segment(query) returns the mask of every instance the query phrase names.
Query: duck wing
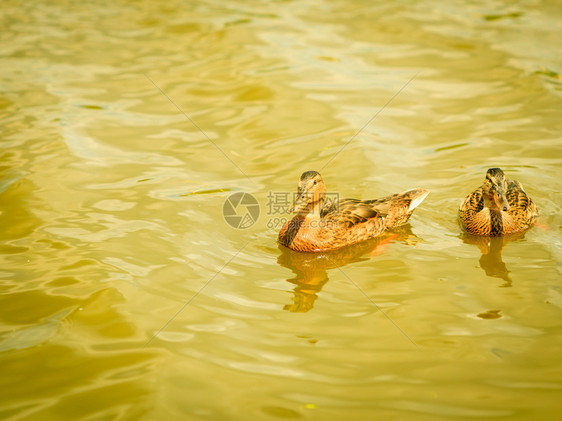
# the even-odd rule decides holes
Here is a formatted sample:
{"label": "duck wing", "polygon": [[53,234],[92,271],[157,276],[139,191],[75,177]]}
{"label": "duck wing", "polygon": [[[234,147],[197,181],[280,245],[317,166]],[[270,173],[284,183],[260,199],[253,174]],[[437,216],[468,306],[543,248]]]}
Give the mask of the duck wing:
{"label": "duck wing", "polygon": [[531,224],[538,218],[539,213],[535,204],[526,194],[521,183],[516,180],[506,180],[507,182],[506,198],[510,206],[508,213],[513,217],[522,223]]}
{"label": "duck wing", "polygon": [[516,180],[506,180],[507,184],[506,197],[510,206],[511,207],[520,210],[524,210],[528,208],[532,202],[525,192],[521,183]]}
{"label": "duck wing", "polygon": [[321,217],[337,222],[348,228],[367,221],[379,218],[383,220],[386,227],[393,227],[405,224],[414,210],[425,198],[429,194],[429,190],[417,188],[409,190],[404,192],[372,200],[344,199],[339,200],[325,206],[321,214]]}
{"label": "duck wing", "polygon": [[331,221],[335,221],[347,228],[350,228],[355,225],[368,221],[368,220],[382,216],[369,202],[356,199],[340,199],[329,204],[322,210],[321,217]]}
{"label": "duck wing", "polygon": [[482,187],[480,187],[474,191],[467,196],[461,204],[459,211],[461,215],[467,213],[476,213],[481,211],[484,207],[484,202],[483,198]]}

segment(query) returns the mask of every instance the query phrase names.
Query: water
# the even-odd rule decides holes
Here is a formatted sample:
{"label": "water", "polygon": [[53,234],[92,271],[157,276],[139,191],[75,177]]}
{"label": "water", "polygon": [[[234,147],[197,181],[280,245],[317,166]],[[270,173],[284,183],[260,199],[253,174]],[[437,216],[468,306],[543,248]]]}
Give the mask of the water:
{"label": "water", "polygon": [[[556,2],[349,2],[316,2],[93,2],[89,3],[5,1],[2,6],[2,54],[0,219],[1,419],[370,419],[375,415],[403,419],[499,418],[522,419],[548,417],[562,409],[561,241],[559,220],[562,107],[561,11]],[[302,171],[320,170],[329,190],[346,197],[373,198],[419,186],[432,191],[407,226],[380,239],[326,255],[301,255],[276,245],[277,225],[287,215],[268,212],[268,193],[292,194]],[[487,242],[461,236],[455,215],[461,199],[482,182],[486,169],[495,165],[522,183],[541,211],[540,225],[521,236]],[[250,192],[262,206],[259,222],[244,231],[231,228],[222,217],[223,203],[232,192]]]}

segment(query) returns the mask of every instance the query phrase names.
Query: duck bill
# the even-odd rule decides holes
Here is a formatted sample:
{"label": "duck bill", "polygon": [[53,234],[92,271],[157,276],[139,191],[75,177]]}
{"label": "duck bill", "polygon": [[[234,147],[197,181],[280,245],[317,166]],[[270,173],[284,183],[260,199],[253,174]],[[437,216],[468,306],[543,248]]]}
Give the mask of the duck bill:
{"label": "duck bill", "polygon": [[506,197],[505,193],[501,192],[503,193],[494,193],[493,198],[496,205],[500,210],[507,211],[511,208]]}
{"label": "duck bill", "polygon": [[303,211],[307,208],[308,202],[306,193],[303,193],[298,195],[294,202],[292,208],[288,211],[291,213],[299,213]]}

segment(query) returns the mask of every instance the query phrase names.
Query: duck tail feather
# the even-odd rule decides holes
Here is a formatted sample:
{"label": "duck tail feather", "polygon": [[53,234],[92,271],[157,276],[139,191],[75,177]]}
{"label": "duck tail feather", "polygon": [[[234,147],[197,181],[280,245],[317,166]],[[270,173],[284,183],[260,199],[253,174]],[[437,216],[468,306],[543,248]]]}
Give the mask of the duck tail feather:
{"label": "duck tail feather", "polygon": [[418,188],[407,191],[403,193],[410,201],[409,207],[408,208],[408,212],[412,212],[416,207],[420,205],[430,192],[429,190],[425,189]]}

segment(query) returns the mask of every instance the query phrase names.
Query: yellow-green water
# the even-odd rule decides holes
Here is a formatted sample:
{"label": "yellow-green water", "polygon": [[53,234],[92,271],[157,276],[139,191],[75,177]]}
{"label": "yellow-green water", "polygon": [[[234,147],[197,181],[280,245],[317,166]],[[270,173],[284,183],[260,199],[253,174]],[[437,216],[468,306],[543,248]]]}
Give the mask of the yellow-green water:
{"label": "yellow-green water", "polygon": [[[94,419],[270,420],[292,418],[316,420],[403,419],[552,419],[562,408],[562,309],[560,220],[562,104],[562,12],[557,1],[402,2],[340,1],[204,2],[6,1],[1,5],[0,272],[0,418],[17,420]],[[373,198],[419,186],[432,190],[406,227],[382,239],[325,256],[296,254],[276,246],[277,229],[267,208],[269,192],[292,192],[302,171],[320,169],[329,189],[346,197]],[[541,225],[512,241],[484,243],[460,236],[455,213],[462,198],[482,182],[486,169],[495,165],[523,183],[541,210]],[[223,203],[232,192],[250,192],[262,204],[260,220],[248,230],[233,230],[222,218]]]}

